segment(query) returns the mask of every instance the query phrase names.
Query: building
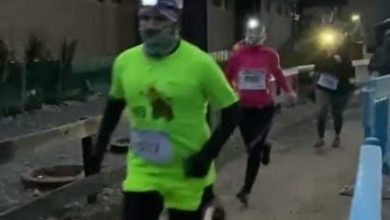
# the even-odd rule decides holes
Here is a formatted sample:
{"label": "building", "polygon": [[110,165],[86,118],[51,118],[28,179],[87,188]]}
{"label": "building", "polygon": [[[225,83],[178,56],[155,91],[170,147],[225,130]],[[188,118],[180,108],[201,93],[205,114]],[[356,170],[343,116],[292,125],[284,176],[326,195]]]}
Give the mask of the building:
{"label": "building", "polygon": [[213,51],[230,48],[233,43],[242,39],[245,25],[245,22],[249,15],[256,15],[260,16],[268,27],[268,38],[266,44],[278,48],[280,47],[291,37],[293,24],[292,14],[293,10],[293,1],[287,0],[210,0],[208,3],[208,50]]}
{"label": "building", "polygon": [[28,36],[32,33],[42,38],[55,57],[57,54],[64,38],[73,38],[78,40],[77,57],[100,57],[111,56],[117,53],[134,42],[133,30],[131,25],[134,21],[134,9],[131,4],[125,1],[131,2],[131,0],[122,0],[120,5],[115,1],[107,0],[103,2],[96,0],[20,0],[5,0],[0,2],[0,38],[5,40],[16,52],[19,59],[23,59],[23,51],[27,42]]}
{"label": "building", "polygon": [[[74,38],[78,40],[78,45],[76,53],[76,59],[80,60],[105,57],[112,57],[126,48],[137,43],[136,26],[136,0],[22,0],[2,0],[0,4],[0,39],[5,40],[16,53],[18,59],[23,60],[25,47],[28,37],[32,33],[43,39],[47,47],[54,56],[58,56],[60,46],[64,39]],[[281,45],[291,36],[291,2],[287,0],[185,0],[185,9],[183,15],[183,37],[195,43],[205,50],[212,51],[227,50],[236,42],[241,39],[244,27],[244,21],[249,13],[261,14],[269,28],[269,37],[267,43],[276,47]]]}
{"label": "building", "polygon": [[386,18],[390,17],[390,0],[376,0],[372,1],[364,0],[319,0],[315,1],[305,0],[300,0],[301,4],[304,22],[305,22],[309,19],[319,19],[322,14],[326,13],[332,8],[336,6],[340,6],[339,16],[348,18],[350,15],[356,13],[361,15],[361,19],[364,36],[364,40],[367,46],[368,50],[372,51],[376,46],[376,34],[375,25]]}

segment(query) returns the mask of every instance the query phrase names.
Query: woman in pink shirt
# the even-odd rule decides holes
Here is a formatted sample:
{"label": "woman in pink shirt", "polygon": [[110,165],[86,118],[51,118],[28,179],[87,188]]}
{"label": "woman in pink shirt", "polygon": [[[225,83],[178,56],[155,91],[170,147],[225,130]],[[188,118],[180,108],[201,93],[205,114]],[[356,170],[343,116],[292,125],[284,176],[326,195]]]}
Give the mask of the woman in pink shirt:
{"label": "woman in pink shirt", "polygon": [[263,44],[266,38],[266,29],[259,19],[253,18],[248,21],[245,39],[241,42],[235,45],[233,54],[228,62],[227,73],[227,78],[240,97],[240,103],[242,110],[242,119],[240,125],[240,130],[242,135],[249,155],[247,162],[245,181],[243,186],[236,197],[245,205],[247,204],[249,195],[251,191],[259,169],[261,160],[266,163],[269,163],[270,145],[265,143],[270,130],[275,110],[274,101],[271,92],[271,79],[275,78],[276,82],[288,95],[291,100],[295,100],[296,96],[294,92],[288,84],[280,66],[279,55],[274,49],[264,46]]}

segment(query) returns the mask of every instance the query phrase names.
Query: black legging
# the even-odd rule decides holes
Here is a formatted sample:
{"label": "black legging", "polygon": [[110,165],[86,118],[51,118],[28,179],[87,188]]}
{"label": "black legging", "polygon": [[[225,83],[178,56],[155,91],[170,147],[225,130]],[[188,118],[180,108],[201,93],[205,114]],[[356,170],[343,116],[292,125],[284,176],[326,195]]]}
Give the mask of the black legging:
{"label": "black legging", "polygon": [[272,124],[272,120],[274,115],[275,109],[274,104],[260,109],[258,108],[242,108],[242,118],[240,124],[240,130],[242,135],[247,149],[248,155],[245,180],[244,184],[243,189],[246,193],[250,193],[257,176],[260,165],[263,146],[266,140]]}
{"label": "black legging", "polygon": [[351,97],[351,93],[341,94],[335,94],[317,89],[316,94],[317,103],[318,107],[317,129],[319,138],[323,139],[325,135],[326,123],[329,109],[330,109],[333,117],[334,122],[334,126],[335,136],[339,136],[342,130],[343,124],[343,114],[346,108]]}
{"label": "black legging", "polygon": [[[161,213],[163,209],[163,199],[159,193],[154,191],[149,192],[140,192],[124,193],[123,220],[158,220]],[[168,210],[170,220],[202,220],[203,211],[210,202],[214,199],[213,188],[214,187],[210,186],[205,188],[201,204],[198,210],[194,211],[185,211],[173,209]]]}

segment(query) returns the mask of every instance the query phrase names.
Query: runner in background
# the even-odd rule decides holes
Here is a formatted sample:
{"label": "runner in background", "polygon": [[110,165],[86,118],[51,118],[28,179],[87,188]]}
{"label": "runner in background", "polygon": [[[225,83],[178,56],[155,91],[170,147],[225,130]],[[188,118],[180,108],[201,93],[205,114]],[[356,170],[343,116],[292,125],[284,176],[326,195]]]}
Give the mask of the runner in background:
{"label": "runner in background", "polygon": [[390,74],[390,28],[386,30],[385,29],[383,36],[382,44],[380,44],[378,48],[376,50],[373,56],[370,60],[368,67],[369,72],[371,76],[376,77],[388,75]]}
{"label": "runner in background", "polygon": [[[216,173],[213,161],[217,158],[220,150],[239,122],[239,112],[238,99],[225,77],[222,71],[211,57],[193,45],[181,39],[179,35],[179,23],[183,2],[178,0],[142,0],[139,12],[139,29],[143,44],[125,51],[117,57],[114,64],[112,84],[108,102],[104,114],[94,155],[90,162],[95,172],[99,171],[112,133],[120,118],[122,111],[127,107],[128,117],[131,122],[131,149],[128,154],[127,169],[127,176],[123,184],[124,198],[123,220],[158,220],[163,209],[167,208],[170,220],[201,220],[205,206],[212,198],[212,186],[216,177]],[[207,102],[221,110],[221,121],[212,134],[207,124],[205,115]]]}
{"label": "runner in background", "polygon": [[288,96],[291,101],[295,101],[296,95],[287,83],[286,79],[280,67],[279,56],[276,51],[263,45],[266,38],[266,29],[265,25],[261,23],[260,19],[252,18],[248,20],[245,40],[235,46],[233,55],[228,62],[227,73],[227,77],[232,86],[240,96],[240,105],[242,109],[242,119],[239,126],[248,152],[248,157],[244,184],[236,197],[245,205],[247,205],[249,196],[258,173],[261,160],[264,164],[268,164],[270,159],[271,146],[264,143],[270,130],[275,110],[275,104],[271,92],[271,78],[274,77],[277,83]]}
{"label": "runner in background", "polygon": [[340,146],[340,136],[343,125],[343,114],[352,95],[354,90],[354,86],[353,81],[355,77],[355,69],[352,64],[352,61],[343,46],[343,37],[342,32],[333,27],[329,27],[323,31],[323,35],[320,36],[321,54],[316,61],[314,71],[316,76],[315,81],[317,89],[316,92],[316,100],[318,107],[318,117],[317,121],[318,139],[314,145],[317,149],[325,146],[325,132],[328,113],[330,109],[333,118],[335,135],[333,140],[332,147],[337,148]]}

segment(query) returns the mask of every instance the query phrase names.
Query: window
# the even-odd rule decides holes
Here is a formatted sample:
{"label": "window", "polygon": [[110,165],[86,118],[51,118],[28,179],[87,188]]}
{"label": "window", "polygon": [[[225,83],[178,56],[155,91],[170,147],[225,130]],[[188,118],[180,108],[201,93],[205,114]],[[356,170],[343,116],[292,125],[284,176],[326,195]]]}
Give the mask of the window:
{"label": "window", "polygon": [[227,10],[228,8],[228,1],[230,0],[213,0],[213,2],[214,6]]}

